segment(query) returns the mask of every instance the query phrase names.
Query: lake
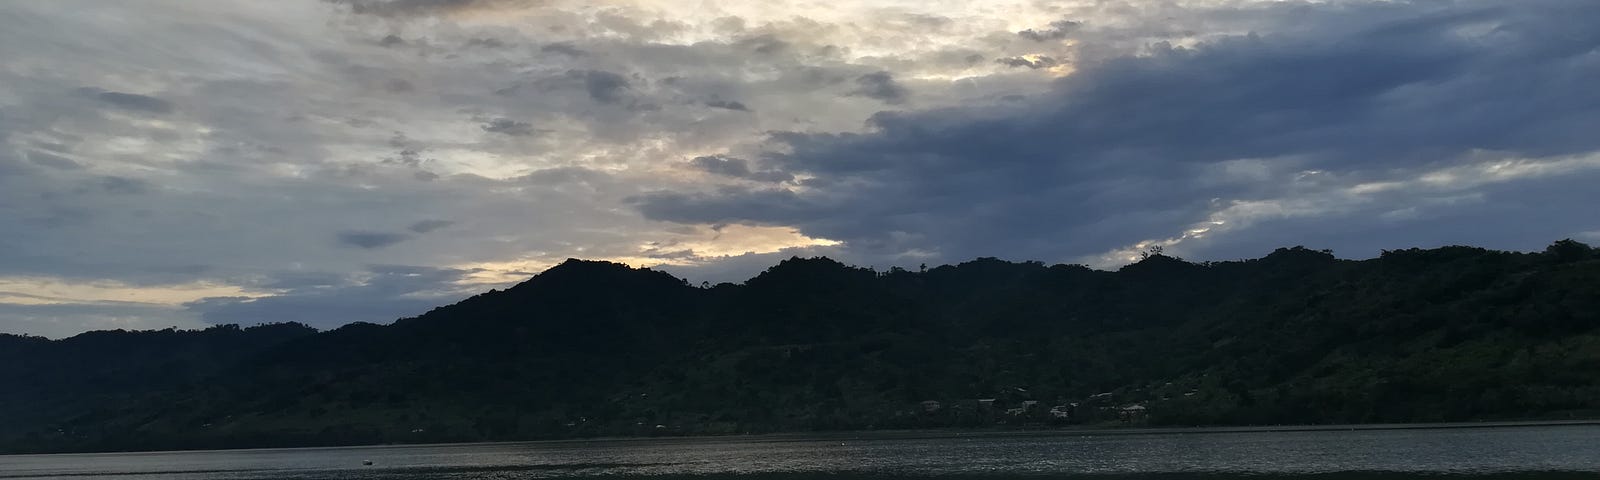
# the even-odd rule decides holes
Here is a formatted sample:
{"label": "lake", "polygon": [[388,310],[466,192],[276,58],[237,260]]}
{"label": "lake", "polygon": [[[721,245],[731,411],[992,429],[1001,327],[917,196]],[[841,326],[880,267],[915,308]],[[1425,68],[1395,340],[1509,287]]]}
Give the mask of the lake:
{"label": "lake", "polygon": [[647,476],[662,478],[744,479],[1085,477],[1105,479],[1255,478],[1378,479],[1452,476],[1481,478],[1600,479],[1600,425],[1474,428],[1304,431],[1062,432],[1011,434],[860,434],[654,439],[183,452],[0,456],[0,479],[63,478],[118,479],[499,479]]}

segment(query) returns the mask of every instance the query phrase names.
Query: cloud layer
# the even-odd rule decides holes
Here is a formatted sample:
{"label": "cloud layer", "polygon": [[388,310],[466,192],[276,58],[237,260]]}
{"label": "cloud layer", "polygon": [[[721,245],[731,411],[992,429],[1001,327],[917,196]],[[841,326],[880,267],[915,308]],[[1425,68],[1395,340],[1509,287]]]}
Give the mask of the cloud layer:
{"label": "cloud layer", "polygon": [[1360,258],[1386,248],[1462,243],[1521,250],[1600,230],[1586,209],[1600,175],[1600,93],[1587,84],[1600,77],[1600,7],[1581,2],[1263,2],[1236,0],[1137,2],[842,2],[824,9],[802,2],[707,2],[695,9],[657,1],[367,0],[187,3],[175,0],[104,6],[90,16],[79,2],[14,2],[0,10],[0,170],[0,331],[61,336],[96,328],[138,328],[297,320],[321,326],[390,319],[521,278],[570,256],[661,266],[697,281],[740,280],[787,254],[828,254],[860,265],[909,266],[991,256],[1115,267],[1150,243],[1191,259],[1238,258],[1297,243]]}

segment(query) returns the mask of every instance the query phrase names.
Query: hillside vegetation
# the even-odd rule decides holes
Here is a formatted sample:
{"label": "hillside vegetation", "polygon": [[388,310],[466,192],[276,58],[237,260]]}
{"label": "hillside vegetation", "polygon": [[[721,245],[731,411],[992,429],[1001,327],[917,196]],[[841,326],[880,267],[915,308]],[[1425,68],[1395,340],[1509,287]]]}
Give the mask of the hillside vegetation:
{"label": "hillside vegetation", "polygon": [[1379,258],[1353,261],[1297,246],[1245,261],[1193,263],[1157,254],[1111,273],[1078,266],[982,259],[919,271],[862,269],[824,258],[786,260],[744,283],[697,287],[664,273],[602,262],[571,260],[504,291],[492,291],[388,325],[354,324],[322,333],[297,324],[213,328],[201,331],[93,332],[62,340],[0,335],[0,446],[10,452],[248,447],[862,429],[1126,424],[1177,425],[1357,423],[1592,417],[1600,410],[1600,251],[1565,240],[1534,254],[1463,247],[1385,251]]}

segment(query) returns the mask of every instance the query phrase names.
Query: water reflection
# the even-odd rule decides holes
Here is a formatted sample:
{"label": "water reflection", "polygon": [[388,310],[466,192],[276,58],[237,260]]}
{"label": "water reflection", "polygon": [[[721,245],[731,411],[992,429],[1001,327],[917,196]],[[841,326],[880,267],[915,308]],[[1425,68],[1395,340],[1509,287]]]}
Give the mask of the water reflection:
{"label": "water reflection", "polygon": [[1112,479],[1235,477],[1306,477],[1356,479],[1452,475],[1515,478],[1595,478],[1600,471],[1600,425],[1477,429],[1081,435],[1022,435],[966,434],[934,438],[843,435],[820,437],[758,437],[552,442],[460,445],[0,457],[0,479],[45,478],[148,479],[518,479],[634,476],[761,479],[926,477],[1079,476]]}

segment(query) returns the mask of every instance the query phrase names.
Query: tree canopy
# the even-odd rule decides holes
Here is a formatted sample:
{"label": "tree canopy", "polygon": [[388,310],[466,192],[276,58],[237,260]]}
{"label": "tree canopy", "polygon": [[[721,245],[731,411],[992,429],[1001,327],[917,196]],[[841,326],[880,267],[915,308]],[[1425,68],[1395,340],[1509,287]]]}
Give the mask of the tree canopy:
{"label": "tree canopy", "polygon": [[11,452],[283,446],[820,430],[1109,424],[1193,425],[1394,422],[1591,417],[1600,407],[1600,251],[1565,239],[1536,254],[1465,247],[1392,250],[1370,260],[1338,260],[1329,251],[1285,247],[1256,260],[1192,263],[1155,251],[1117,271],[982,258],[956,265],[879,272],[823,258],[787,259],[744,283],[695,286],[665,273],[604,262],[570,260],[512,288],[489,292],[388,325],[354,324],[321,333],[299,324],[216,327],[199,331],[93,332],[62,340],[0,335],[0,431],[0,446]]}

